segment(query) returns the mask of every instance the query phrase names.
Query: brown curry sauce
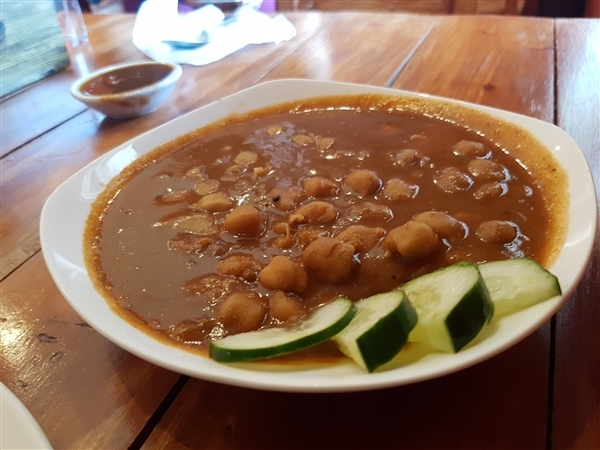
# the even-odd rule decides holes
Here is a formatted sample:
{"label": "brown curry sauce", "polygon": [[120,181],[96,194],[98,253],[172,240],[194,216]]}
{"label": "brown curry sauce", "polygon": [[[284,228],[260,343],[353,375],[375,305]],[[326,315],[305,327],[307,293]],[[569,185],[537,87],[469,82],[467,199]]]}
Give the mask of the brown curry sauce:
{"label": "brown curry sauce", "polygon": [[118,94],[143,88],[159,82],[165,78],[173,71],[169,65],[152,62],[151,63],[128,66],[116,69],[99,75],[93,78],[82,85],[80,89],[84,95],[95,96]]}
{"label": "brown curry sauce", "polygon": [[[562,244],[566,210],[566,175],[551,155],[527,133],[486,116],[460,109],[453,111],[426,103],[369,96],[331,98],[290,105],[281,105],[224,121],[187,135],[142,157],[111,182],[94,204],[86,228],[85,243],[87,267],[97,288],[121,315],[147,332],[173,344],[204,353],[209,341],[232,332],[218,314],[226,297],[234,293],[245,293],[264,308],[259,327],[279,326],[282,322],[269,311],[269,301],[279,289],[268,288],[260,280],[261,271],[275,256],[284,256],[302,268],[306,276],[305,286],[285,293],[307,311],[342,294],[354,300],[394,289],[414,277],[461,260],[477,262],[528,256],[548,266]],[[381,230],[373,248],[354,249],[348,273],[332,281],[303,254],[314,240],[339,239],[343,231],[354,225]],[[426,211],[445,212],[461,225],[456,235],[439,235],[436,247],[425,255],[407,258],[389,244],[392,232]],[[252,206],[263,220],[258,235],[236,235],[224,229],[224,219],[240,206]],[[509,242],[482,241],[481,225],[494,220],[509,224],[515,235]],[[326,202],[334,212],[334,219],[297,219],[298,210],[314,202]],[[220,263],[232,256],[250,257],[258,264],[234,275],[218,273]],[[374,172],[380,181],[373,191],[348,181],[348,175],[357,170]],[[333,188],[316,198],[305,193],[306,180],[316,176],[330,181]],[[289,205],[281,204],[290,188],[305,192]],[[209,201],[209,212],[203,208],[202,198],[215,198],[215,194],[223,196],[215,205]],[[387,189],[392,180],[400,180],[400,190]]]}

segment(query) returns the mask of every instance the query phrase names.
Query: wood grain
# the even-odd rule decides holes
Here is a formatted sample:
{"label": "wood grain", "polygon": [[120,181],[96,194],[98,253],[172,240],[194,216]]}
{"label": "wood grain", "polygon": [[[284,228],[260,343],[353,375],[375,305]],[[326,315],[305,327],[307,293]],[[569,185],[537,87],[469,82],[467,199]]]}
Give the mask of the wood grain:
{"label": "wood grain", "polygon": [[[155,114],[128,121],[116,121],[90,110],[76,116],[70,121],[35,139],[3,159],[0,169],[0,186],[3,196],[0,236],[3,246],[0,262],[0,280],[40,249],[38,226],[41,209],[45,200],[58,185],[76,171],[99,156],[128,140],[182,114],[256,83],[324,27],[328,26],[334,18],[330,16],[321,17],[308,15],[300,16],[289,15],[297,30],[297,37],[280,45],[270,44],[258,46],[250,46],[225,59],[218,64],[199,67],[186,67],[174,93]],[[58,92],[55,101],[59,101],[70,93]],[[134,24],[131,18],[130,27]]]}
{"label": "wood grain", "polygon": [[[403,448],[420,449],[443,448],[499,448],[521,449],[544,448],[546,441],[550,329],[548,325],[508,351],[479,365],[444,378],[380,392],[332,395],[303,395],[259,392],[191,380],[143,448],[236,449],[283,448],[394,448],[396,444]],[[551,120],[553,109],[553,85],[552,21],[526,21],[504,18],[457,17],[440,21],[411,59],[394,86],[474,101],[484,101],[491,105],[524,113],[536,113]],[[343,77],[367,84],[379,83],[392,73],[384,61],[374,71],[368,63],[355,66],[351,74],[344,57],[332,58],[328,72],[315,72],[313,61],[318,48],[342,55],[343,50],[325,46],[325,42],[343,42],[352,59],[360,62],[377,49],[367,49],[365,54],[359,53],[360,45],[335,34],[338,26],[343,29],[341,19],[268,75],[303,76],[307,73],[324,78],[328,76]],[[501,35],[507,29],[519,35],[519,48],[509,39],[505,43]],[[489,83],[500,91],[489,95],[483,86]],[[386,29],[376,39],[388,44]],[[404,41],[396,34],[398,48],[403,48]],[[203,418],[202,425],[194,425],[198,416]],[[406,42],[414,42],[414,37],[403,36]],[[509,80],[524,80],[514,85]],[[535,76],[534,80],[524,81],[528,76]],[[539,105],[532,112],[530,104]],[[504,55],[511,64],[503,63]],[[535,70],[529,67],[532,60]]]}
{"label": "wood grain", "polygon": [[388,449],[395,448],[418,449],[544,449],[544,427],[540,425],[539,416],[545,417],[545,390],[539,386],[540,380],[532,376],[544,362],[539,356],[548,348],[542,336],[535,336],[529,347],[533,355],[514,349],[475,367],[446,377],[413,385],[380,391],[342,394],[299,394],[264,392],[221,385],[191,379],[143,447],[148,450],[157,448],[206,450],[219,449],[245,450],[258,449]]}
{"label": "wood grain", "polygon": [[523,9],[526,0],[278,0],[277,5],[279,11],[297,10],[301,11],[310,10],[333,11],[347,11],[352,10],[371,11],[404,12],[426,14],[445,14],[449,13],[470,14],[519,14]]}
{"label": "wood grain", "polygon": [[[2,245],[0,268],[1,379],[18,395],[40,423],[55,448],[127,448],[134,441],[180,376],[145,362],[119,349],[82,322],[54,286],[39,252],[38,224],[41,207],[51,191],[82,166],[131,138],[184,113],[263,80],[287,77],[300,77],[381,85],[395,80],[393,87],[441,95],[505,109],[556,122],[574,137],[588,158],[597,189],[600,185],[600,90],[599,21],[467,16],[434,17],[347,13],[286,13],[299,32],[294,40],[278,45],[250,46],[218,63],[203,67],[186,67],[175,93],[154,115],[129,121],[114,121],[92,111],[79,111],[67,101],[70,73],[59,74],[1,103],[0,108],[11,107],[12,133],[0,169],[0,237]],[[554,329],[547,324],[518,345],[476,366],[439,379],[382,391],[328,395],[268,393],[190,379],[148,439],[143,448],[237,449],[402,448],[587,449],[600,448],[600,330],[600,237],[599,233],[590,267],[577,292],[557,315]],[[102,65],[144,57],[130,42],[132,16],[95,16],[88,23],[93,64]],[[2,141],[6,138],[6,113],[2,118]],[[40,111],[27,111],[34,104]],[[61,104],[67,112],[55,111]]]}
{"label": "wood grain", "polygon": [[452,12],[460,14],[501,14],[514,15],[519,14],[523,11],[526,1],[524,0],[450,0],[453,5]]}
{"label": "wood grain", "polygon": [[435,28],[392,87],[444,96],[503,109],[539,118],[550,122],[554,121],[553,32],[553,20],[516,17],[479,16],[476,21],[467,16],[452,16],[441,26]]}
{"label": "wood grain", "polygon": [[[131,34],[132,16],[118,16],[85,15],[87,28],[90,35],[91,42],[70,51],[70,67],[63,71],[6,99],[0,103],[0,115],[2,122],[0,145],[0,157],[1,157],[87,109],[85,105],[75,100],[70,94],[70,87],[79,77],[87,74],[99,67],[129,59],[138,52],[131,43],[118,43],[108,37],[112,33]],[[117,47],[120,51],[127,48],[127,53],[118,56],[105,56],[108,51]],[[48,92],[52,92],[51,102],[48,97]]]}
{"label": "wood grain", "polygon": [[135,438],[148,419],[180,376],[145,362],[114,345],[88,326],[69,306],[53,283],[40,252],[10,277],[1,282],[0,315],[2,349],[0,360],[2,382],[16,394],[38,421],[54,448],[126,448]]}
{"label": "wood grain", "polygon": [[285,11],[289,10],[300,11],[314,10],[327,11],[349,11],[353,10],[366,11],[403,12],[434,14],[442,14],[450,12],[450,6],[451,0],[348,0],[283,0],[277,2],[278,10]]}
{"label": "wood grain", "polygon": [[[317,35],[279,65],[263,79],[267,80],[281,78],[304,78],[379,85],[385,85],[436,24],[438,19],[431,17],[400,15],[393,15],[378,13],[344,13],[330,26]],[[377,39],[369,39],[365,37],[374,29],[377,29]]]}
{"label": "wood grain", "polygon": [[[576,292],[556,316],[556,341],[552,447],[558,449],[600,449],[600,321],[600,231],[597,229],[595,246],[588,270]],[[600,71],[600,55],[597,50],[600,39],[600,21],[563,20],[556,22],[557,44],[557,89],[559,94],[557,99],[558,125],[572,136],[585,154],[593,176],[597,194],[600,190],[600,82],[598,78]]]}
{"label": "wood grain", "polygon": [[5,34],[0,50],[0,56],[2,60],[2,69],[0,73],[0,98],[65,69],[69,64],[69,59],[53,3],[49,2],[32,2],[24,8],[22,4],[8,1],[2,3],[0,10],[0,19],[4,25]]}

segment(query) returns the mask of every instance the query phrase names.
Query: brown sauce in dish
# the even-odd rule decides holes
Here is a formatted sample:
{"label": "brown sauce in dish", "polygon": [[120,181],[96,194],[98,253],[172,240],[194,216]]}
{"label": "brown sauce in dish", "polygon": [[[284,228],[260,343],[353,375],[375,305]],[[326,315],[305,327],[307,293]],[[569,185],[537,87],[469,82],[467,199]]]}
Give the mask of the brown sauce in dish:
{"label": "brown sauce in dish", "polygon": [[[204,352],[210,340],[226,335],[291,322],[312,309],[341,295],[356,300],[393,289],[417,276],[462,260],[478,262],[528,256],[548,266],[561,244],[565,209],[566,178],[559,165],[529,136],[482,116],[470,117],[478,131],[462,126],[462,112],[452,117],[412,106],[402,108],[370,95],[274,108],[235,118],[180,139],[135,162],[107,188],[94,205],[86,228],[86,261],[97,287],[121,314],[151,334],[181,346]],[[496,140],[482,137],[485,126]],[[512,155],[504,146],[512,141],[515,150]],[[319,349],[308,353],[315,359]]]}
{"label": "brown sauce in dish", "polygon": [[157,63],[149,63],[117,69],[93,78],[81,86],[81,92],[85,95],[95,96],[116,94],[143,88],[158,82],[168,76],[172,69],[168,65]]}

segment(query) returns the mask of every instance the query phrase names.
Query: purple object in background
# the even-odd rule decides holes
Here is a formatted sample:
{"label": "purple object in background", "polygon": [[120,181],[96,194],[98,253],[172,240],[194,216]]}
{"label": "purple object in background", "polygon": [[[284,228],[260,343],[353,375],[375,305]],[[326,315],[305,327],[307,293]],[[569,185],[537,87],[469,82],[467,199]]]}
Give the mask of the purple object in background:
{"label": "purple object in background", "polygon": [[[138,9],[143,0],[122,0],[123,6],[125,12],[137,12]],[[263,0],[263,1],[259,10],[267,13],[271,13],[276,11],[276,0]],[[185,13],[189,12],[194,9],[189,5],[184,2],[179,2],[178,9],[180,13]]]}
{"label": "purple object in background", "polygon": [[124,12],[137,12],[141,3],[142,3],[142,0],[122,0]]}
{"label": "purple object in background", "polygon": [[263,0],[263,1],[259,10],[266,13],[271,13],[276,12],[276,0]]}
{"label": "purple object in background", "polygon": [[184,14],[193,11],[193,8],[189,5],[185,3],[179,2],[178,3],[178,11],[181,15],[182,13]]}

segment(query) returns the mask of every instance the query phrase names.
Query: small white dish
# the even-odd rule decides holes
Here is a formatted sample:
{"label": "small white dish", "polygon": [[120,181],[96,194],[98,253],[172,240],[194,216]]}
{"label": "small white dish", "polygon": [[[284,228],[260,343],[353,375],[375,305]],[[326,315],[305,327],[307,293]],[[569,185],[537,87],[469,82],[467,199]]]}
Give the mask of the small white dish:
{"label": "small white dish", "polygon": [[71,92],[74,97],[88,106],[114,119],[128,119],[152,113],[169,97],[182,73],[182,68],[177,64],[150,61],[121,64],[105,67],[78,80],[72,85]]}
{"label": "small white dish", "polygon": [[51,450],[52,447],[41,428],[28,410],[14,394],[2,383],[0,383],[0,450],[19,449],[28,449]]}
{"label": "small white dish", "polygon": [[[574,141],[562,130],[551,124],[532,118],[477,105],[391,89],[341,83],[303,80],[279,80],[255,86],[194,111],[137,137],[106,154],[71,177],[50,196],[43,209],[41,220],[41,240],[44,257],[55,282],[74,309],[96,330],[117,345],[146,360],[173,371],[220,383],[267,390],[302,392],[338,392],[377,389],[417,382],[455,372],[483,361],[507,349],[537,330],[566,302],[587,269],[595,235],[597,207],[593,181],[584,156]],[[82,249],[83,228],[92,202],[112,178],[139,156],[184,134],[236,113],[241,113],[272,105],[306,98],[367,93],[384,94],[413,98],[430,98],[449,106],[475,109],[526,129],[548,149],[565,168],[569,181],[569,224],[565,243],[556,261],[550,269],[559,279],[564,294],[532,307],[496,321],[484,333],[484,338],[455,354],[430,353],[422,355],[416,346],[401,355],[406,364],[397,364],[392,368],[369,374],[350,362],[326,366],[296,368],[255,364],[225,365],[162,343],[137,329],[118,316],[95,290],[86,271]]]}

